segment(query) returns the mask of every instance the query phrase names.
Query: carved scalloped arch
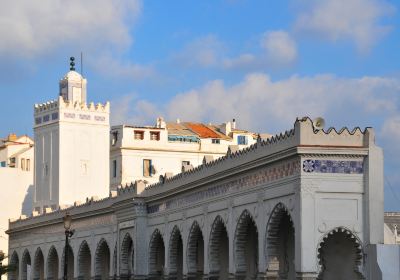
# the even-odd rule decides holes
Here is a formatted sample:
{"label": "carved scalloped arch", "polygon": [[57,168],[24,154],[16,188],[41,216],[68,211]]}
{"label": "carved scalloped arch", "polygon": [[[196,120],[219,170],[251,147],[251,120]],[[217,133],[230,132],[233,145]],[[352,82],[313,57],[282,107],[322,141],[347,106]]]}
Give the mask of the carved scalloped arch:
{"label": "carved scalloped arch", "polygon": [[172,274],[177,272],[178,255],[178,251],[179,239],[183,243],[182,239],[182,235],[178,225],[175,225],[172,230],[171,232],[169,244],[169,263],[170,273],[172,273]]}
{"label": "carved scalloped arch", "polygon": [[344,233],[349,240],[353,241],[355,248],[356,255],[354,271],[359,274],[362,280],[363,278],[364,280],[362,273],[361,268],[363,264],[363,248],[362,243],[358,236],[352,231],[349,229],[345,227],[335,227],[321,237],[318,243],[317,250],[317,258],[319,270],[319,272],[322,272],[323,264],[322,265],[321,253],[321,249],[323,245],[330,237],[336,233],[341,232],[339,233]]}
{"label": "carved scalloped arch", "polygon": [[265,247],[265,259],[267,264],[270,257],[277,256],[276,240],[279,239],[278,233],[279,231],[279,224],[283,216],[283,215],[287,215],[294,229],[294,224],[289,210],[283,202],[278,202],[275,206],[271,212],[267,225],[264,249]]}
{"label": "carved scalloped arch", "polygon": [[203,242],[204,240],[203,233],[199,224],[196,220],[192,223],[192,224],[189,232],[187,244],[187,260],[188,272],[191,273],[196,273],[197,271],[197,242],[199,238],[203,239]]}
{"label": "carved scalloped arch", "polygon": [[91,269],[91,253],[89,245],[86,240],[83,240],[79,248],[78,253],[78,276],[83,277],[90,277]]}
{"label": "carved scalloped arch", "polygon": [[[149,273],[152,274],[157,274],[157,251],[159,246],[164,246],[164,242],[162,233],[161,232],[157,227],[153,232],[150,239],[149,246]],[[165,246],[164,249],[165,251]]]}
{"label": "carved scalloped arch", "polygon": [[48,251],[47,260],[47,278],[51,280],[54,280],[59,278],[59,273],[58,269],[59,259],[57,250],[55,246],[53,244]]}
{"label": "carved scalloped arch", "polygon": [[212,224],[210,233],[209,242],[209,254],[210,272],[220,271],[219,270],[219,264],[218,260],[219,256],[218,247],[219,247],[218,240],[221,234],[225,231],[229,238],[226,225],[224,219],[219,215],[217,215]]}
{"label": "carved scalloped arch", "polygon": [[8,279],[11,280],[18,280],[19,276],[19,257],[17,252],[15,251],[12,252],[10,260],[10,265],[14,266],[16,269],[8,273]]}
{"label": "carved scalloped arch", "polygon": [[120,275],[124,275],[125,276],[130,274],[131,273],[129,259],[130,261],[130,256],[133,250],[133,240],[130,234],[127,232],[124,236],[123,240],[121,244],[120,257]]}
{"label": "carved scalloped arch", "polygon": [[[44,263],[45,265],[44,256],[42,250],[40,247],[38,247],[35,252],[34,261],[34,269],[33,271],[34,279],[38,279],[42,278],[40,276],[41,265],[43,270],[42,273],[44,273]],[[41,259],[41,263],[40,261]]]}
{"label": "carved scalloped arch", "polygon": [[109,246],[107,242],[104,238],[101,238],[97,245],[95,253],[95,278],[103,279],[101,278],[106,276],[108,280],[109,277],[109,271],[111,258],[110,255],[110,250]]}
{"label": "carved scalloped arch", "polygon": [[[238,219],[235,232],[234,239],[234,255],[236,266],[236,271],[241,272],[246,272],[246,265],[245,250],[246,242],[249,237],[247,233],[248,231],[248,227],[253,225],[256,231],[257,237],[256,243],[257,247],[256,253],[258,253],[258,228],[255,220],[249,210],[244,209]],[[258,256],[257,259],[258,261]]]}

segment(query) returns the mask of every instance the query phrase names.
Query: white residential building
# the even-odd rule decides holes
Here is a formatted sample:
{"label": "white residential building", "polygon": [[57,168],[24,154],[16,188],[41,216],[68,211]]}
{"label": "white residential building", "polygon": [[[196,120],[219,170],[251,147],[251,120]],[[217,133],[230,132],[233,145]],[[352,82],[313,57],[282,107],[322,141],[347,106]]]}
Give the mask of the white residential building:
{"label": "white residential building", "polygon": [[34,110],[34,137],[36,145],[35,154],[35,187],[34,210],[38,212],[48,211],[56,209],[62,204],[71,205],[76,201],[83,200],[94,195],[107,196],[109,191],[109,119],[110,107],[109,103],[103,104],[86,103],[86,80],[72,68],[60,82],[60,92],[57,100],[35,105]]}
{"label": "white residential building", "polygon": [[111,189],[115,190],[119,185],[129,184],[136,181],[142,181],[146,184],[154,183],[183,171],[188,171],[204,162],[208,162],[226,155],[229,148],[233,152],[248,147],[256,142],[257,135],[251,132],[237,129],[235,120],[216,126],[190,122],[184,122],[166,123],[162,118],[158,118],[155,126],[134,126],[126,125],[112,126],[111,131],[110,175],[111,181]]}
{"label": "white residential building", "polygon": [[27,136],[18,136],[14,134],[10,134],[4,139],[0,139],[0,186],[3,197],[1,204],[0,221],[0,249],[7,253],[8,244],[7,237],[5,230],[8,226],[8,219],[11,217],[19,217],[22,215],[30,215],[32,211],[33,187],[33,173],[34,151],[34,143],[32,139]]}

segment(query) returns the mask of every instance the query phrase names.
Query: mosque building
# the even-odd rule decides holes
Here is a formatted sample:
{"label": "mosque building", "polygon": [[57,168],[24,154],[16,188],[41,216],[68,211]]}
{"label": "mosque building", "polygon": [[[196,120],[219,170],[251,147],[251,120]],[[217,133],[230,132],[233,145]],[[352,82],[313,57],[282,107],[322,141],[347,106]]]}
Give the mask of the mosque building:
{"label": "mosque building", "polygon": [[[35,192],[32,216],[10,220],[8,229],[9,241],[9,262],[17,268],[8,275],[9,280],[62,279],[65,270],[68,279],[338,279],[394,279],[385,256],[399,249],[384,246],[383,189],[383,157],[381,148],[375,144],[375,133],[372,128],[360,129],[325,130],[307,117],[296,119],[292,128],[278,135],[265,137],[237,128],[234,120],[221,125],[177,121],[170,124],[159,117],[154,126],[109,126],[110,104],[87,104],[86,81],[72,66],[72,70],[60,81],[60,96],[56,101],[35,105]],[[62,223],[65,217],[71,218],[71,233],[69,226]],[[66,234],[70,237],[67,247],[65,242]]]}

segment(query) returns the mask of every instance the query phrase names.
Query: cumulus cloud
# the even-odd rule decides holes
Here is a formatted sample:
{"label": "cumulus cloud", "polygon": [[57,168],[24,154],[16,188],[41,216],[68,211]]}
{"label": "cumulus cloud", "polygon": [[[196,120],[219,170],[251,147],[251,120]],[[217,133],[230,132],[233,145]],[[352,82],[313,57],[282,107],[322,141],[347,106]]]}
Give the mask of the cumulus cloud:
{"label": "cumulus cloud", "polygon": [[365,77],[350,79],[337,77],[333,75],[319,75],[307,77],[293,76],[283,80],[272,81],[268,75],[261,73],[254,73],[247,76],[237,84],[227,85],[221,80],[210,81],[202,86],[178,94],[168,102],[153,108],[153,113],[147,110],[148,121],[153,121],[157,116],[161,115],[171,120],[177,119],[210,122],[223,122],[232,118],[236,117],[242,127],[254,130],[272,132],[280,131],[284,128],[290,128],[296,116],[323,116],[327,118],[328,123],[345,125],[349,124],[372,125],[371,118],[378,119],[386,119],[398,113],[400,86],[400,81],[396,79],[377,77]]}
{"label": "cumulus cloud", "polygon": [[131,44],[132,39],[129,33],[129,25],[137,16],[140,10],[140,1],[132,1],[118,0],[114,1],[102,0],[91,0],[83,1],[75,0],[67,1],[55,0],[29,1],[16,0],[14,1],[3,1],[0,11],[0,52],[4,54],[30,57],[48,52],[65,45],[70,46],[103,47],[108,46],[120,48],[125,48]]}
{"label": "cumulus cloud", "polygon": [[224,48],[223,43],[214,35],[208,35],[197,38],[191,42],[186,45],[180,52],[173,55],[172,60],[176,62],[185,67],[189,67],[196,66],[206,67],[217,66],[221,58]]}
{"label": "cumulus cloud", "polygon": [[373,44],[381,38],[390,30],[390,26],[386,25],[381,22],[382,18],[389,15],[393,12],[394,8],[385,1],[373,0],[323,0],[325,1],[313,0],[299,15],[295,24],[295,28],[300,31],[305,31],[330,40],[335,41],[344,39],[353,41],[356,45],[359,51],[364,52],[369,50]]}
{"label": "cumulus cloud", "polygon": [[293,40],[287,32],[283,31],[271,31],[265,33],[261,41],[261,44],[264,49],[266,53],[266,58],[268,62],[278,65],[287,65],[292,63],[296,60],[297,56],[297,49],[295,41]]}

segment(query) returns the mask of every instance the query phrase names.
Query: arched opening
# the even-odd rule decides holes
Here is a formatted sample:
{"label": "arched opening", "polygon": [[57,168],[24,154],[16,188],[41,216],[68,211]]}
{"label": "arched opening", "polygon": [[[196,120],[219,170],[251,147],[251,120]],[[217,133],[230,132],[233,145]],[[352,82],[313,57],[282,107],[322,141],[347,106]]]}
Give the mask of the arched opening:
{"label": "arched opening", "polygon": [[131,236],[127,233],[124,238],[121,245],[121,249],[120,270],[120,278],[123,279],[129,279],[133,273],[133,268],[134,258],[133,260],[134,253],[133,242]]}
{"label": "arched opening", "polygon": [[14,251],[11,256],[9,264],[12,269],[8,274],[8,279],[11,280],[19,280],[19,259],[18,254]]}
{"label": "arched opening", "polygon": [[98,245],[96,250],[95,261],[95,279],[98,280],[102,280],[109,279],[110,273],[110,252],[109,247],[107,243],[104,239],[101,239]]}
{"label": "arched opening", "polygon": [[65,255],[67,255],[67,279],[70,280],[74,279],[74,254],[72,249],[70,245],[69,245],[67,249],[67,251],[66,253],[64,248],[64,250],[62,260],[62,273],[64,273],[64,266],[65,262],[64,261]]}
{"label": "arched opening", "polygon": [[182,237],[180,231],[177,226],[175,226],[172,231],[170,239],[169,250],[169,260],[170,276],[174,279],[181,280],[183,277],[183,246]]}
{"label": "arched opening", "polygon": [[49,251],[48,255],[47,264],[47,279],[50,280],[57,280],[59,277],[58,266],[59,268],[59,261],[58,254],[54,246],[52,246]]}
{"label": "arched opening", "polygon": [[361,265],[363,255],[360,242],[350,231],[343,228],[337,228],[324,237],[319,249],[319,262],[322,269],[317,279],[324,280],[328,280],[363,279],[359,269]]}
{"label": "arched opening", "polygon": [[33,279],[36,280],[43,280],[44,278],[44,259],[43,254],[40,248],[39,247],[36,251],[34,259],[34,266]]}
{"label": "arched opening", "polygon": [[149,251],[149,271],[150,275],[149,276],[153,279],[159,279],[164,275],[165,257],[165,248],[163,238],[159,230],[156,229],[153,233],[150,240]]}
{"label": "arched opening", "polygon": [[236,274],[243,277],[245,279],[256,279],[258,272],[258,230],[254,220],[249,212],[246,209],[241,215],[238,221],[235,234],[234,244],[235,256],[236,270]]}
{"label": "arched opening", "polygon": [[268,222],[266,234],[267,234],[266,240],[268,261],[267,266],[267,277],[275,277],[279,279],[295,279],[294,256],[295,258],[294,233],[294,227],[289,213],[285,206],[281,203],[280,203],[275,206]]}
{"label": "arched opening", "polygon": [[187,249],[188,277],[191,279],[203,279],[204,263],[204,240],[202,232],[197,222],[194,222],[190,230],[188,241]]}
{"label": "arched opening", "polygon": [[21,280],[26,280],[31,279],[31,272],[32,274],[31,265],[31,258],[29,253],[28,250],[25,250],[22,257],[22,265],[21,263],[22,269]]}
{"label": "arched opening", "polygon": [[90,249],[86,241],[82,241],[78,254],[78,279],[82,280],[86,280],[90,279],[91,275],[91,254]]}
{"label": "arched opening", "polygon": [[210,277],[213,279],[228,279],[229,273],[229,240],[225,224],[220,216],[217,216],[213,223],[210,235],[209,247],[210,273]]}

